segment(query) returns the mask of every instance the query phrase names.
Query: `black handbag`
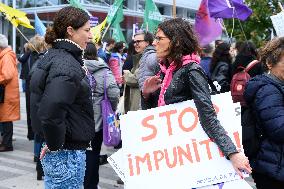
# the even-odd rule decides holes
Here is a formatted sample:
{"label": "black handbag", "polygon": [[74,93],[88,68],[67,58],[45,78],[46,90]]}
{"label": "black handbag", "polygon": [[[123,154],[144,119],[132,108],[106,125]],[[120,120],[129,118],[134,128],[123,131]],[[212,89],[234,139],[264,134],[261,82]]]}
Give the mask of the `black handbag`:
{"label": "black handbag", "polygon": [[5,87],[5,86],[0,84],[0,103],[4,103]]}

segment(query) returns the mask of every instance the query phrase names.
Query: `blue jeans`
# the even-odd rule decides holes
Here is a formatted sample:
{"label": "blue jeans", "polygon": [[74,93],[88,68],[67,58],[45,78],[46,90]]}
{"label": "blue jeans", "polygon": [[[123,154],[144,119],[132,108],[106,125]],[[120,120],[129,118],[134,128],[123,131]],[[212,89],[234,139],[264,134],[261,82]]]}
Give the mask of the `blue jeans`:
{"label": "blue jeans", "polygon": [[83,183],[85,174],[86,156],[85,151],[75,150],[63,150],[56,152],[51,152],[47,153],[41,161],[43,167],[44,173],[44,180],[46,189],[79,189],[83,188]]}

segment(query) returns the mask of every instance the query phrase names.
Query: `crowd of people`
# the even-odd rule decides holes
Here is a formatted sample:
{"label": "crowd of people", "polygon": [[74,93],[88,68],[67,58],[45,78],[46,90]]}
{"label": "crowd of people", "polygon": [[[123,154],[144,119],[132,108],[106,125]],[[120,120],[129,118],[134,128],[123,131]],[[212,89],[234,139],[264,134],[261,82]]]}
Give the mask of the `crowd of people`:
{"label": "crowd of people", "polygon": [[[259,49],[250,41],[238,42],[233,44],[220,40],[202,47],[199,44],[195,33],[190,23],[182,18],[169,19],[159,24],[155,35],[147,31],[138,31],[129,44],[111,39],[106,40],[106,48],[100,40],[95,44],[91,42],[92,36],[90,29],[90,23],[88,14],[80,9],[72,7],[65,7],[56,13],[52,27],[47,28],[45,37],[35,35],[24,47],[24,53],[17,59],[22,68],[19,77],[25,81],[25,90],[28,134],[27,138],[34,141],[34,160],[37,164],[37,180],[44,178],[45,188],[74,188],[97,189],[99,181],[100,152],[103,141],[103,121],[101,103],[106,93],[114,112],[122,102],[122,112],[145,110],[151,108],[180,102],[192,99],[196,106],[201,125],[206,133],[217,145],[226,157],[232,164],[236,172],[242,177],[242,171],[251,173],[258,189],[279,189],[284,187],[284,116],[284,38],[275,38]],[[238,150],[218,120],[211,99],[212,89],[208,83],[214,83],[218,93],[230,92],[230,86],[233,75],[239,72],[240,68],[244,68],[255,59],[261,61],[248,72],[252,79],[248,82],[244,95],[247,104],[242,106],[242,121],[250,118],[246,113],[253,108],[257,120],[257,124],[262,132],[261,144],[255,157],[248,157],[242,152]],[[20,104],[17,62],[16,55],[8,45],[7,37],[0,34],[0,85],[3,89],[4,101],[0,103],[0,124],[2,139],[0,147],[0,152],[13,151],[12,139],[13,131],[13,122],[20,119]]]}

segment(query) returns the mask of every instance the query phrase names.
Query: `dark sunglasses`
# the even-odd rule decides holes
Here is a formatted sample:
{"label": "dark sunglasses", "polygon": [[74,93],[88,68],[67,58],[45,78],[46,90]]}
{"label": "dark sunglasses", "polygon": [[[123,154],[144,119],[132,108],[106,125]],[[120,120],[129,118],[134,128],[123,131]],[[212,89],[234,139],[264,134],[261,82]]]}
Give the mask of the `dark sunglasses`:
{"label": "dark sunglasses", "polygon": [[134,44],[140,44],[138,43],[142,42],[146,40],[137,40],[132,42],[134,42]]}

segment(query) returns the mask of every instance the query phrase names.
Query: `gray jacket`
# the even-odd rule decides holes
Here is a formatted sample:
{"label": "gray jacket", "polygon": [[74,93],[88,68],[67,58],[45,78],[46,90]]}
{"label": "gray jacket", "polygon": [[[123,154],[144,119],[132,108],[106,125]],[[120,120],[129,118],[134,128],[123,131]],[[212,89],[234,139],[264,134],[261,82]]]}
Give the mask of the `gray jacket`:
{"label": "gray jacket", "polygon": [[138,78],[139,88],[141,92],[145,81],[148,77],[156,75],[160,68],[159,67],[158,60],[156,55],[156,51],[154,47],[152,46],[148,46],[144,51],[140,60],[140,62],[138,72]]}
{"label": "gray jacket", "polygon": [[104,75],[106,70],[106,81],[107,95],[109,100],[110,100],[112,107],[114,111],[116,110],[120,95],[120,91],[114,77],[112,72],[104,61],[102,60],[96,61],[98,60],[84,60],[85,64],[87,67],[89,71],[94,77],[96,81],[96,86],[94,91],[93,106],[94,112],[94,116],[96,132],[100,131],[102,128],[103,124],[102,120],[101,107],[101,101],[103,100],[104,92]]}

